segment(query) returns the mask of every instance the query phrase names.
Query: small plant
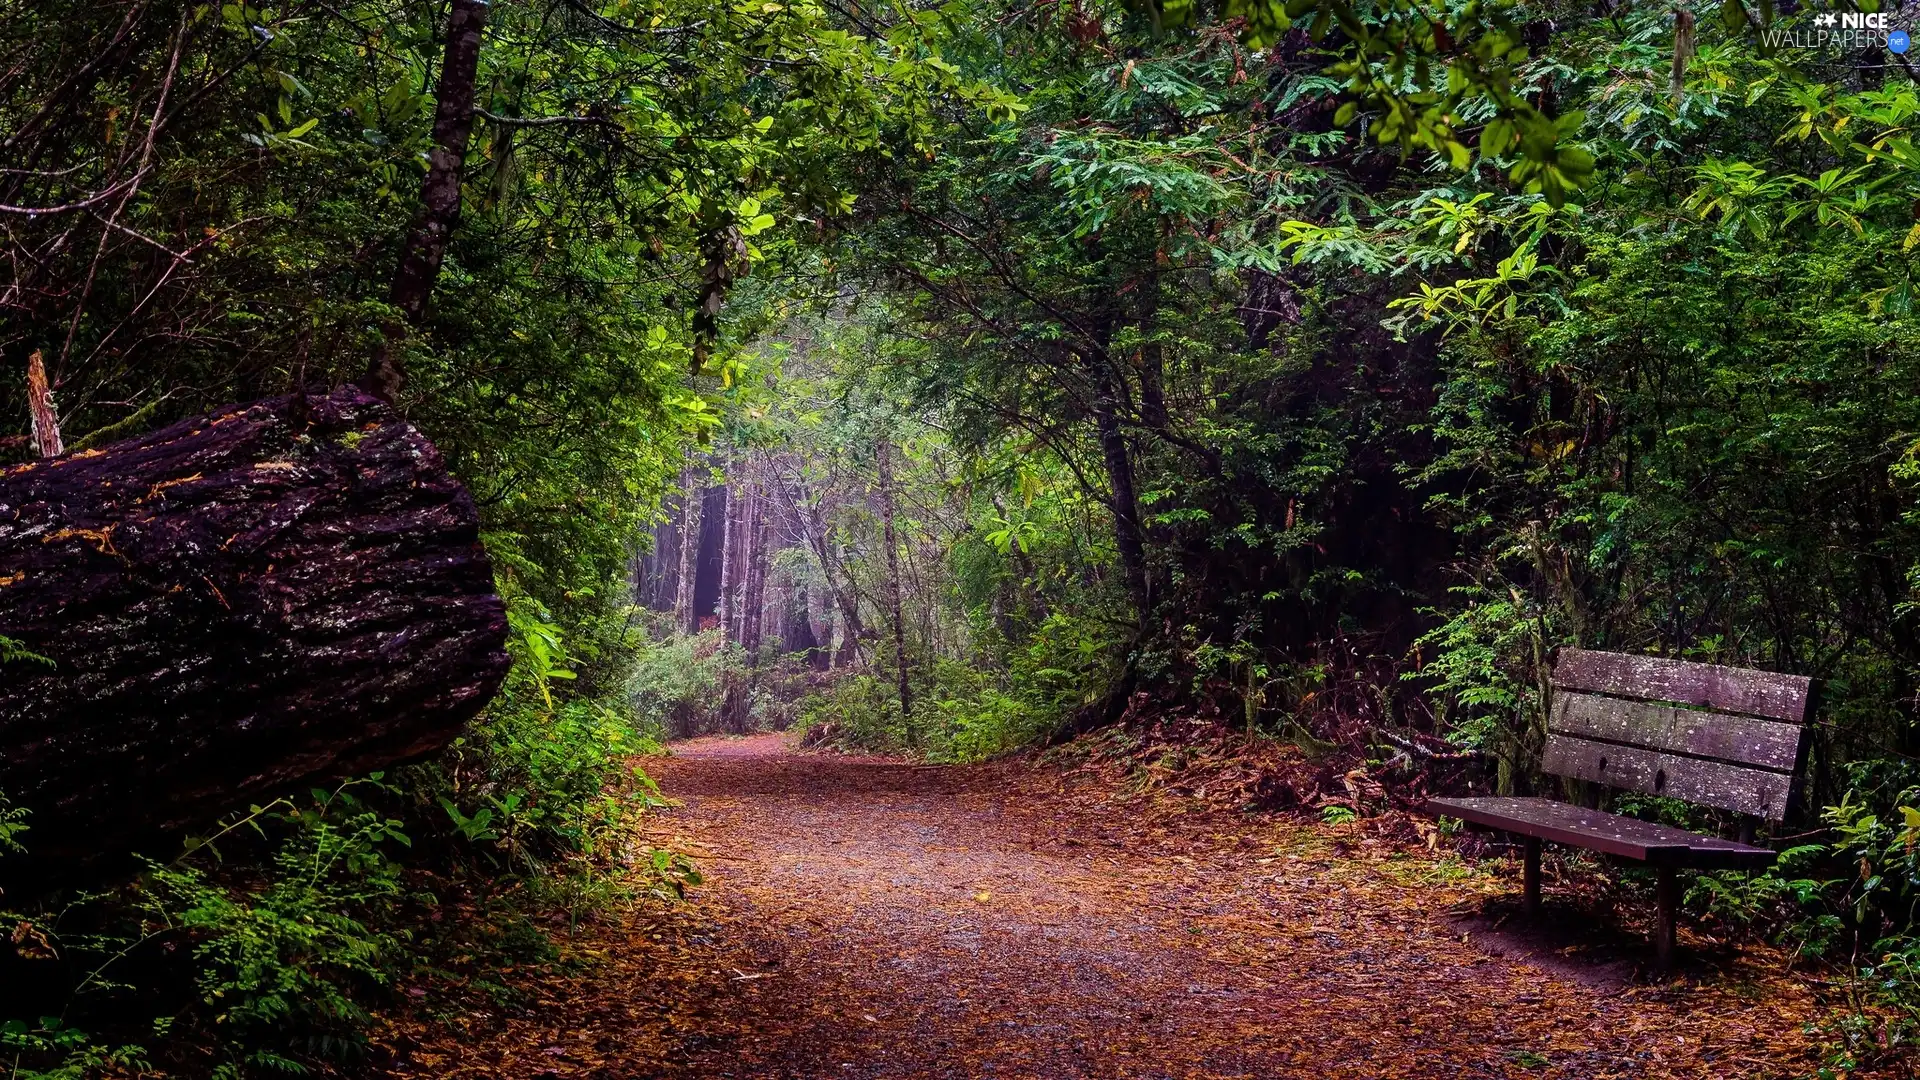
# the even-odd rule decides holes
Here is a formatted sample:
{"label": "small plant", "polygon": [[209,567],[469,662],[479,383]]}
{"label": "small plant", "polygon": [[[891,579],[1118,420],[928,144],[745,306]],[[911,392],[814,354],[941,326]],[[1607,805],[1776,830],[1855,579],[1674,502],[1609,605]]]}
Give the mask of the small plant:
{"label": "small plant", "polygon": [[50,667],[55,666],[51,659],[27,649],[23,643],[0,634],[0,665],[11,663],[34,663]]}
{"label": "small plant", "polygon": [[4,793],[0,791],[0,856],[9,853],[19,853],[24,850],[19,841],[19,836],[31,828],[25,824],[27,813],[26,809],[11,806]]}
{"label": "small plant", "polygon": [[[9,1080],[78,1080],[105,1075],[144,1074],[151,1068],[141,1047],[133,1045],[110,1047],[99,1045],[89,1033],[67,1025],[58,1017],[42,1017],[35,1021],[15,1019],[0,1023],[0,1052],[10,1064]],[[25,1063],[34,1061],[47,1062],[40,1067]]]}
{"label": "small plant", "polygon": [[1322,807],[1321,818],[1324,824],[1342,826],[1350,824],[1358,820],[1358,815],[1353,809],[1344,805],[1333,804]]}

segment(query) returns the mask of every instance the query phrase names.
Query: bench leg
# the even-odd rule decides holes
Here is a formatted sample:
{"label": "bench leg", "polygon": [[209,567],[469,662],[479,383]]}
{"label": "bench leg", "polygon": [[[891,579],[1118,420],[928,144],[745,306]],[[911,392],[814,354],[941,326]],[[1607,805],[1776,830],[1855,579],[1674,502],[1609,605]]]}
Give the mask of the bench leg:
{"label": "bench leg", "polygon": [[1539,913],[1541,905],[1541,860],[1542,840],[1530,837],[1525,842],[1523,861],[1523,908],[1526,914],[1535,915]]}
{"label": "bench leg", "polygon": [[1675,927],[1679,895],[1675,869],[1669,866],[1660,866],[1657,872],[1657,898],[1658,912],[1655,933],[1656,971],[1662,975],[1671,970],[1675,946]]}

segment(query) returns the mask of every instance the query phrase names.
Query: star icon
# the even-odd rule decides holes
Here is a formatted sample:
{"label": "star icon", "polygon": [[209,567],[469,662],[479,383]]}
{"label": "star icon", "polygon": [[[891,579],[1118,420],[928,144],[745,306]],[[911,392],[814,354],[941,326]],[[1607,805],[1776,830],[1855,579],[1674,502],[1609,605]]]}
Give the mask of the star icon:
{"label": "star icon", "polygon": [[1817,14],[1814,21],[1817,26],[1834,26],[1837,22],[1837,16],[1831,12],[1823,12]]}

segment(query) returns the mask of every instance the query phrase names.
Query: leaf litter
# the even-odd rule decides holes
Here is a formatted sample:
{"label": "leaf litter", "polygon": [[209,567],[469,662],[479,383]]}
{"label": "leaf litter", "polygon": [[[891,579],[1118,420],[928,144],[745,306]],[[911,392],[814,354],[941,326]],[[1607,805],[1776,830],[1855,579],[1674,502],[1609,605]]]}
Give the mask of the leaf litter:
{"label": "leaf litter", "polygon": [[[561,944],[580,963],[529,976],[532,1006],[396,1024],[382,1042],[394,1075],[537,1078],[1154,1078],[1556,1078],[1799,1077],[1818,1070],[1824,1052],[1809,1030],[1824,1006],[1779,950],[1753,942],[1734,949],[1682,929],[1691,961],[1669,981],[1582,979],[1582,941],[1531,954],[1499,944],[1515,883],[1511,859],[1465,863],[1396,811],[1333,826],[1300,814],[1248,814],[1092,761],[1026,758],[933,769],[898,760],[795,751],[781,735],[697,740],[646,766],[680,808],[654,816],[645,842],[689,852],[707,876],[687,904],[638,906],[628,917]],[[1548,894],[1567,919],[1581,884],[1575,875]],[[1238,776],[1229,800],[1257,781]]]}

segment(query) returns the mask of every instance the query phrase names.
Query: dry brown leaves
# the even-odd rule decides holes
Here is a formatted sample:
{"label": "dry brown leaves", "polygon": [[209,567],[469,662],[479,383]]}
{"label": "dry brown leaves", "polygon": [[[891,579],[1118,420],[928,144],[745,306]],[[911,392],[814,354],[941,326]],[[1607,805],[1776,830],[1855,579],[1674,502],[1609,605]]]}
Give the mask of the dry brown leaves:
{"label": "dry brown leaves", "polygon": [[[1579,939],[1528,954],[1505,926],[1460,923],[1458,913],[1499,907],[1514,885],[1499,863],[1475,866],[1425,847],[1414,824],[1396,814],[1344,826],[1236,812],[1262,781],[1202,752],[1142,783],[1137,762],[1038,766],[1024,760],[956,769],[794,751],[773,737],[699,741],[648,767],[684,808],[656,817],[650,842],[693,852],[710,878],[689,906],[645,911],[578,948],[600,955],[583,972],[537,979],[538,1008],[463,1018],[388,1040],[407,1074],[472,1077],[997,1077],[1226,1078],[1313,1077],[1789,1077],[1809,1074],[1821,1056],[1802,1029],[1821,1007],[1779,954],[1758,945],[1734,950],[1682,933],[1693,959],[1674,981],[1587,979],[1590,945]],[[1549,899],[1563,909],[1580,899],[1575,878],[1549,882]]]}

